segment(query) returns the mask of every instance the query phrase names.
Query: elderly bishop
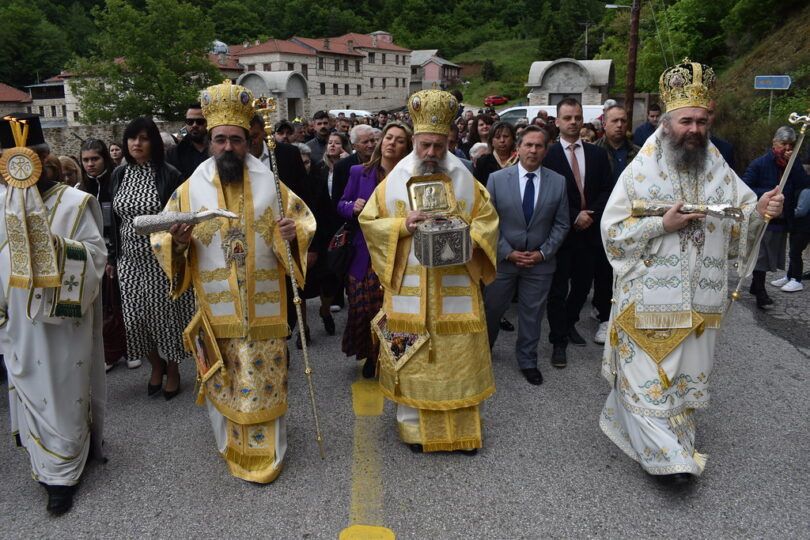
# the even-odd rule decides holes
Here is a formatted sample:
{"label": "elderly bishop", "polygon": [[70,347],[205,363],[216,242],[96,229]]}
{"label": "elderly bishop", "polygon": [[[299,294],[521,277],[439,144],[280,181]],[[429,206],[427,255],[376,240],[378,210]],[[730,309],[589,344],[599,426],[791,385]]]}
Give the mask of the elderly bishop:
{"label": "elderly bishop", "polygon": [[[774,189],[757,201],[756,195],[742,182],[708,138],[708,108],[716,77],[709,66],[688,61],[668,69],[660,76],[660,90],[667,109],[658,128],[619,177],[600,223],[603,243],[615,275],[610,336],[605,348],[602,373],[613,384],[599,422],[604,433],[647,472],[679,485],[702,473],[707,459],[695,447],[695,411],[709,405],[713,357],[722,318],[727,305],[729,271],[747,267],[743,262],[756,253],[755,239],[767,216],[775,217],[781,213],[783,196]],[[713,214],[681,212],[683,204],[700,209],[700,205],[719,205],[736,208],[730,219]]]}
{"label": "elderly bishop", "polygon": [[[295,272],[299,283],[304,283],[307,250],[315,229],[315,219],[305,204],[282,184],[280,191],[286,218],[279,217],[274,177],[264,164],[248,152],[249,123],[254,114],[250,90],[227,82],[201,91],[202,111],[209,127],[211,155],[171,197],[165,210],[186,212],[225,207],[239,217],[217,218],[198,225],[173,225],[169,232],[152,234],[153,251],[173,284],[170,294],[176,298],[193,285],[199,310],[186,332],[185,341],[196,356],[202,383],[198,402],[206,404],[218,449],[233,476],[257,483],[270,483],[280,474],[286,449],[287,375],[287,351],[285,339],[288,334],[285,275]],[[295,268],[288,268],[285,241],[290,241]]]}
{"label": "elderly bishop", "polygon": [[[488,284],[495,279],[498,235],[498,217],[485,189],[447,148],[449,128],[459,105],[450,92],[426,90],[411,95],[407,104],[414,123],[413,152],[401,160],[378,186],[359,217],[374,268],[384,289],[383,309],[372,327],[381,341],[379,379],[382,394],[397,404],[397,418],[400,438],[415,451],[463,451],[474,454],[482,445],[480,404],[494,393],[494,381],[480,284]],[[471,250],[468,257],[455,260],[464,243],[447,243],[434,251],[440,261],[419,260],[416,233],[421,224],[427,224],[441,207],[445,226],[455,219],[468,225]],[[421,188],[413,182],[426,179]],[[419,229],[428,236],[431,231]]]}

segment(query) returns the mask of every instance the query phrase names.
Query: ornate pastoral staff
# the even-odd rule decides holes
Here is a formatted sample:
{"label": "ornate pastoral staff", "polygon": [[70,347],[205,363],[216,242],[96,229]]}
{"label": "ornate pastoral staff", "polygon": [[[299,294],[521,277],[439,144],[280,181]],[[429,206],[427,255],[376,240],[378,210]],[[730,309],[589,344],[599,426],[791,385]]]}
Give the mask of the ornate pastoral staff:
{"label": "ornate pastoral staff", "polygon": [[[306,334],[303,330],[305,326],[301,305],[302,301],[298,292],[299,288],[295,274],[292,270],[290,276],[294,299],[293,297],[301,340],[304,362],[316,433],[316,439],[318,443],[321,458],[325,460],[325,453],[323,439],[320,429],[319,417],[316,403],[314,385],[312,379],[313,371],[310,367]],[[262,96],[253,101],[253,105],[263,117],[265,123],[266,141],[268,146],[271,165],[275,183],[279,215],[283,219],[285,214],[280,185],[280,179],[274,150],[276,145],[273,135],[273,131],[270,114],[276,110],[276,99]],[[288,267],[294,269],[294,262],[289,240],[285,242]]]}
{"label": "ornate pastoral staff", "polygon": [[[792,154],[784,171],[778,187],[779,192],[781,193],[786,183],[795,160],[800,151],[805,135],[807,129],[810,124],[810,115],[805,115],[801,116],[794,112],[789,115],[788,121],[792,124],[801,124],[800,135],[796,143]],[[744,278],[752,272],[757,260],[757,256],[751,256],[741,270],[739,279],[736,287],[731,296],[731,300],[728,305],[724,318],[728,315],[734,302],[741,297],[740,289]],[[757,248],[751,251],[753,255],[757,254],[768,223],[774,216],[766,215],[764,218],[766,225],[762,227],[758,234],[754,246]]]}

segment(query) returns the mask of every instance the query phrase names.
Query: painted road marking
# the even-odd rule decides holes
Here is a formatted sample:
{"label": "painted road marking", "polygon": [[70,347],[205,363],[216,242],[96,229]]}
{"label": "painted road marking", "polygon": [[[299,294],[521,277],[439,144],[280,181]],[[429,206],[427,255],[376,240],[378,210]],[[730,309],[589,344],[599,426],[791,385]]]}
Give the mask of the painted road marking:
{"label": "painted road marking", "polygon": [[380,418],[384,407],[384,399],[380,391],[378,382],[371,380],[359,380],[352,384],[352,403],[355,416],[354,439],[352,469],[352,491],[350,515],[350,526],[342,531],[339,540],[395,540],[395,535],[391,530],[382,526],[383,520],[383,502],[382,461],[379,446],[381,426]]}

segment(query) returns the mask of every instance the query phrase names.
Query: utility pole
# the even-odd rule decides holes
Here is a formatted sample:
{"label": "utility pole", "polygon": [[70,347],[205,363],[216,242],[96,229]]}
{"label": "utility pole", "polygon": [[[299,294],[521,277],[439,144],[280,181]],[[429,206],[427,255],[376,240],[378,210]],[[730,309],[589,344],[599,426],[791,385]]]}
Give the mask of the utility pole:
{"label": "utility pole", "polygon": [[585,55],[584,59],[586,60],[590,59],[588,54],[589,50],[588,44],[589,46],[589,35],[588,33],[589,27],[594,25],[595,23],[588,21],[584,23],[580,23],[578,24],[585,27]]}
{"label": "utility pole", "polygon": [[632,131],[633,127],[633,117],[635,86],[636,63],[637,57],[638,39],[638,35],[640,12],[640,0],[633,0],[631,11],[631,21],[629,41],[628,58],[625,101],[625,107],[628,119],[628,129]]}

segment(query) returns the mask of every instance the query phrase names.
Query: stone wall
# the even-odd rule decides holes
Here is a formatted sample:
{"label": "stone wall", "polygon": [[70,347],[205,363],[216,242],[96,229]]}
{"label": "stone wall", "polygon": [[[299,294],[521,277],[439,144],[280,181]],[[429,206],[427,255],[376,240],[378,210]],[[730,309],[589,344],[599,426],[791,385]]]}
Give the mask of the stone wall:
{"label": "stone wall", "polygon": [[[83,140],[90,137],[100,139],[108,145],[112,141],[122,144],[123,140],[123,133],[127,124],[119,124],[47,128],[43,128],[45,140],[51,146],[51,152],[57,155],[67,155],[79,158],[79,150]],[[181,122],[156,122],[160,130],[175,133],[185,125]]]}

